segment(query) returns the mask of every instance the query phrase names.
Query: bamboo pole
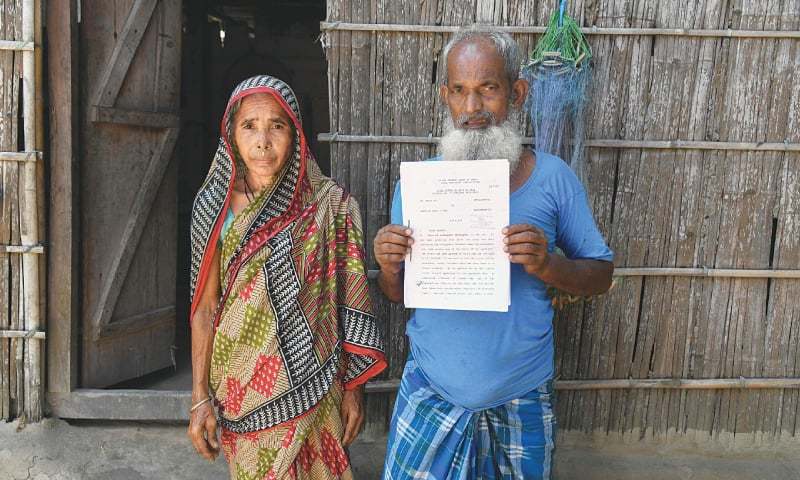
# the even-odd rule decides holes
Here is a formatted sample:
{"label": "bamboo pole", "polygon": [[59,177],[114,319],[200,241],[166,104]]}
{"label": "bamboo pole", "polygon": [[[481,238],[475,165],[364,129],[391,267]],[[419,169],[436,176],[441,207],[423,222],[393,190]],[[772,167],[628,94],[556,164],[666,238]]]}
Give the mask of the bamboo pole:
{"label": "bamboo pole", "polygon": [[[800,378],[738,378],[736,379],[613,379],[591,380],[555,380],[554,385],[555,390],[602,390],[647,389],[678,390],[727,390],[796,389],[800,388]],[[369,381],[364,388],[367,393],[382,393],[396,391],[399,387],[400,380]]]}
{"label": "bamboo pole", "polygon": [[615,379],[593,380],[559,380],[555,382],[555,388],[559,390],[598,390],[621,389],[667,389],[678,390],[739,389],[743,390],[764,389],[781,389],[788,388],[793,389],[800,388],[800,378],[739,378],[737,379]]}
{"label": "bamboo pole", "polygon": [[614,276],[679,276],[702,277],[729,278],[766,278],[789,279],[800,279],[800,270],[745,269],[728,269],[706,268],[659,268],[655,267],[645,268],[623,268],[615,268]]}
{"label": "bamboo pole", "polygon": [[744,151],[771,151],[800,152],[800,143],[780,142],[720,142],[698,141],[674,140],[658,141],[648,140],[596,139],[585,142],[586,147],[605,148],[635,148],[671,150],[721,150]]}
{"label": "bamboo pole", "polygon": [[41,340],[46,338],[46,333],[42,331],[0,330],[0,338],[17,338],[34,339]]}
{"label": "bamboo pole", "polygon": [[44,248],[40,245],[0,245],[0,251],[7,253],[36,254],[40,254],[44,253]]}
{"label": "bamboo pole", "polygon": [[[21,221],[21,243],[25,245],[35,245],[39,243],[37,205],[37,171],[35,162],[24,162],[22,170],[22,186],[20,207]],[[25,50],[23,54],[23,68],[22,89],[24,130],[23,134],[25,150],[32,151],[36,149],[36,66],[34,50]],[[24,346],[26,355],[24,360],[25,390],[25,415],[29,421],[38,421],[41,417],[41,342],[27,342]],[[38,254],[22,253],[23,275],[22,293],[24,309],[25,329],[34,331],[40,329],[40,292]],[[34,42],[35,13],[34,0],[23,0],[22,17],[22,36],[24,42]]]}
{"label": "bamboo pole", "polygon": [[35,162],[41,157],[41,152],[0,152],[0,162]]}
{"label": "bamboo pole", "polygon": [[0,50],[28,51],[34,51],[34,42],[16,41],[0,40]]}
{"label": "bamboo pole", "polygon": [[[800,152],[800,143],[778,142],[721,142],[670,140],[661,141],[651,140],[597,139],[585,141],[584,145],[588,147],[603,148],[629,148],[667,150],[718,150],[741,151],[767,151]],[[440,137],[428,136],[361,135],[347,135],[335,133],[320,133],[317,138],[320,142],[383,143],[420,144],[436,144],[440,141]],[[534,143],[533,137],[525,137],[522,142],[528,146]]]}
{"label": "bamboo pole", "polygon": [[[581,27],[582,33],[590,35],[617,35],[622,36],[641,35],[648,36],[699,37],[743,38],[800,38],[800,32],[793,30],[780,31],[770,30],[694,29],[670,28],[631,28],[599,27]],[[319,26],[321,31],[407,32],[428,33],[453,33],[464,27],[454,25],[420,25],[398,24],[374,24],[339,22],[328,22],[322,21]],[[492,30],[515,34],[540,34],[545,32],[547,27],[543,26],[491,26]]]}
{"label": "bamboo pole", "polygon": [[[692,277],[725,278],[745,278],[800,279],[800,270],[743,269],[690,268],[661,268],[657,267],[641,268],[633,268],[619,267],[614,270],[613,276],[618,277],[655,276]],[[376,279],[380,270],[368,270],[368,279]]]}
{"label": "bamboo pole", "polygon": [[[45,123],[44,66],[44,48],[34,48],[35,78],[34,90],[35,96],[35,129],[34,150],[37,154],[37,158],[41,159],[41,153],[45,148]],[[40,247],[45,240],[46,228],[45,206],[47,201],[45,194],[45,163],[36,161],[35,165],[36,173],[37,236]],[[46,330],[46,294],[47,262],[46,253],[43,248],[38,260],[38,271],[39,287],[38,291],[39,305],[38,311],[41,330]],[[46,351],[42,345],[37,345],[38,350],[36,375],[38,379],[37,384],[40,392],[39,411],[43,413],[43,409],[46,373],[45,366]],[[43,46],[43,0],[34,0],[34,45]]]}

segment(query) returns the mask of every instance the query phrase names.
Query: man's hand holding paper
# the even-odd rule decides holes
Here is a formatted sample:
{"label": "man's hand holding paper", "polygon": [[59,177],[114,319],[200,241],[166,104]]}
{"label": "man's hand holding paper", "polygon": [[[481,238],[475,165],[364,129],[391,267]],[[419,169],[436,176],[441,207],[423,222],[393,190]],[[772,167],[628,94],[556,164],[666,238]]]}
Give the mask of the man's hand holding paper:
{"label": "man's hand holding paper", "polygon": [[505,236],[504,242],[505,244],[504,250],[508,255],[510,262],[520,264],[529,275],[533,275],[540,276],[549,263],[548,242],[546,235],[541,229],[535,226],[526,224],[516,224],[504,228],[502,232]]}

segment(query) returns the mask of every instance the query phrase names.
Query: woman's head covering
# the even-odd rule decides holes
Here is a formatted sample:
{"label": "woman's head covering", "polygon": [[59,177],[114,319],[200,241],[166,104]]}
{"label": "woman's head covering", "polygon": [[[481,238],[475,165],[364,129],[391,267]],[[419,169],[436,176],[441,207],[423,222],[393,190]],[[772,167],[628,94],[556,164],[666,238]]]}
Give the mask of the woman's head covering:
{"label": "woman's head covering", "polygon": [[237,175],[232,138],[233,107],[249,94],[266,93],[274,97],[290,117],[295,135],[294,149],[280,174],[273,191],[266,198],[260,214],[252,224],[243,242],[244,250],[256,243],[263,243],[294,219],[300,212],[304,195],[309,189],[309,182],[306,174],[311,155],[302,127],[300,110],[295,94],[285,82],[272,76],[260,75],[244,80],[232,92],[222,119],[219,144],[208,174],[194,201],[191,224],[191,263],[190,294],[192,301],[191,315],[193,316],[199,296],[195,294],[202,290],[213,254],[217,246],[217,241],[223,220],[222,216],[228,205],[233,184]]}

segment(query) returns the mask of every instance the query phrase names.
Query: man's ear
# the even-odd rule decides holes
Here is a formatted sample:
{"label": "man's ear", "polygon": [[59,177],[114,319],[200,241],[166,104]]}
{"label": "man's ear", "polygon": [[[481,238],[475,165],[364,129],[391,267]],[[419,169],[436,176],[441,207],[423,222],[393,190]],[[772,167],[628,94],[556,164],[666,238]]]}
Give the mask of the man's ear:
{"label": "man's ear", "polygon": [[516,108],[521,108],[525,101],[527,97],[529,89],[529,85],[526,79],[519,78],[512,84],[511,91],[512,105]]}
{"label": "man's ear", "polygon": [[447,103],[448,90],[447,85],[443,84],[439,87],[440,100],[442,103],[446,105]]}

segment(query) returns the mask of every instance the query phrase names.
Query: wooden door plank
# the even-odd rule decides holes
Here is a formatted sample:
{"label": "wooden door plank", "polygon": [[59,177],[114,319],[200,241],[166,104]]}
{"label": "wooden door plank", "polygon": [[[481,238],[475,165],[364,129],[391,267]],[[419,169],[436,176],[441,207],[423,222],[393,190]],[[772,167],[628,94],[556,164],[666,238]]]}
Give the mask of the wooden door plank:
{"label": "wooden door plank", "polygon": [[129,13],[125,24],[107,65],[100,78],[99,87],[94,101],[94,105],[112,107],[115,102],[130,65],[141,42],[147,26],[158,2],[157,0],[136,0]]}
{"label": "wooden door plank", "polygon": [[176,310],[175,305],[167,305],[169,306],[158,308],[153,310],[116,320],[110,324],[103,327],[102,334],[104,340],[113,337],[122,336],[157,327],[162,324],[171,322],[175,319]]}
{"label": "wooden door plank", "polygon": [[179,115],[175,113],[142,111],[99,106],[96,106],[91,109],[91,121],[102,123],[102,122],[154,128],[178,128],[180,125],[180,119]]}
{"label": "wooden door plank", "polygon": [[170,128],[165,130],[161,143],[155,152],[142,179],[141,185],[137,194],[117,252],[111,261],[95,312],[92,317],[92,338],[97,341],[102,334],[104,327],[108,325],[137,246],[165,172],[170,161],[178,135],[178,129]]}

